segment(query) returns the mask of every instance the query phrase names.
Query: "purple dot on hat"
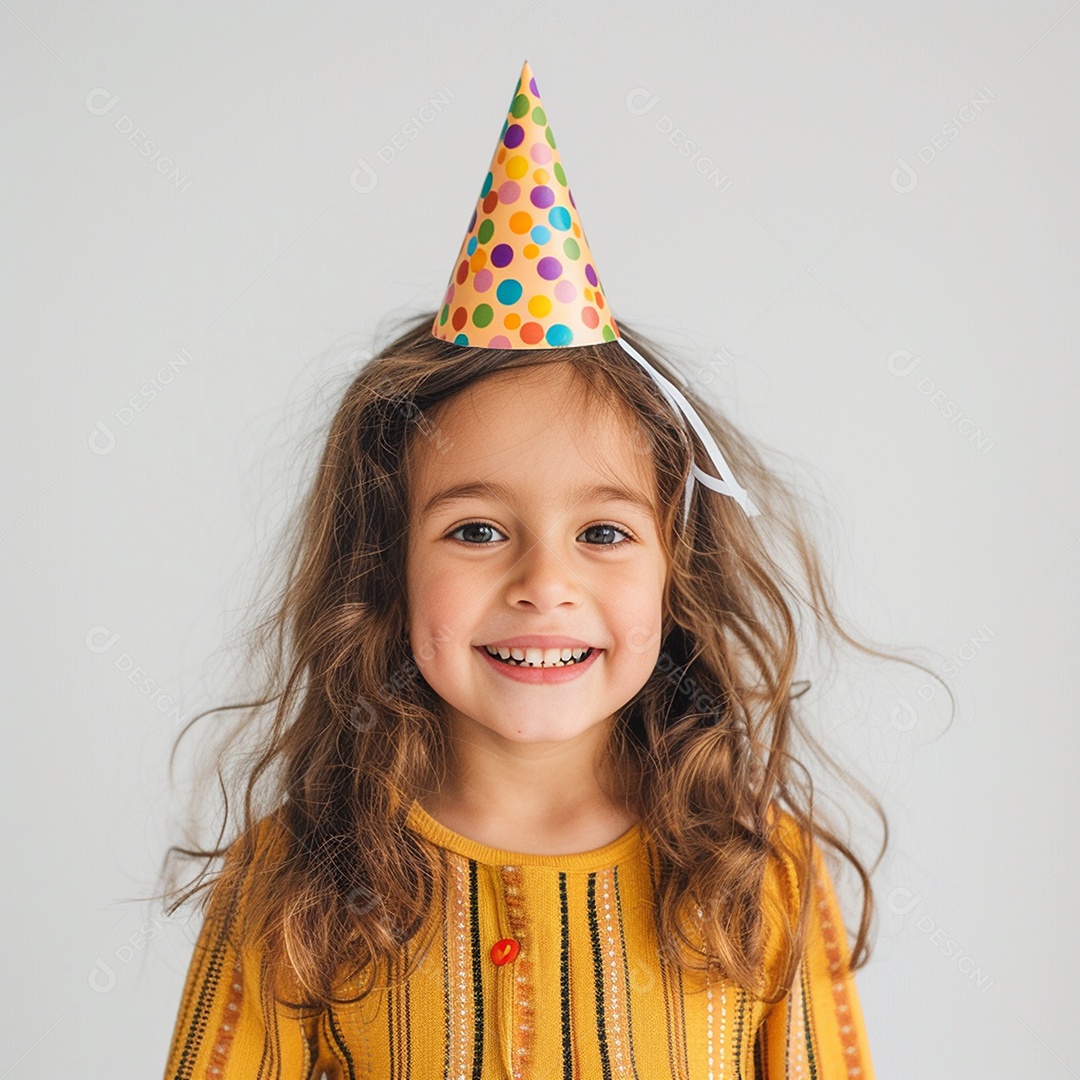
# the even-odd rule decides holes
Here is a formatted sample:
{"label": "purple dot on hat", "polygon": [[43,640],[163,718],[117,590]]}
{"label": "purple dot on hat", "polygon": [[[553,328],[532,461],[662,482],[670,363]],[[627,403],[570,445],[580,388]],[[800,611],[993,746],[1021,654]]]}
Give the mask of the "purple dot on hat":
{"label": "purple dot on hat", "polygon": [[554,202],[554,194],[551,188],[545,185],[541,185],[534,188],[530,195],[531,202],[538,208],[543,209],[551,206]]}
{"label": "purple dot on hat", "polygon": [[554,280],[560,277],[562,273],[562,266],[559,260],[553,257],[543,257],[537,264],[537,271],[540,277],[546,280]]}
{"label": "purple dot on hat", "polygon": [[507,129],[504,138],[504,145],[509,149],[513,149],[519,146],[524,140],[524,130],[520,124],[512,124]]}
{"label": "purple dot on hat", "polygon": [[494,348],[510,349],[511,345],[509,338],[504,335],[496,335],[491,338],[487,347]]}
{"label": "purple dot on hat", "polygon": [[474,279],[474,289],[480,293],[486,292],[491,286],[493,282],[493,276],[490,270],[484,268],[476,273]]}
{"label": "purple dot on hat", "polygon": [[598,283],[598,279],[595,271],[591,263],[587,263],[585,267],[585,274],[590,284],[595,287]]}
{"label": "purple dot on hat", "polygon": [[539,97],[539,92],[536,84],[535,77],[531,77],[529,83],[530,91],[534,96]]}
{"label": "purple dot on hat", "polygon": [[477,212],[476,208],[474,208],[468,227],[466,231],[467,233],[471,232],[476,222],[477,218]]}
{"label": "purple dot on hat", "polygon": [[554,292],[556,299],[563,303],[570,303],[576,298],[577,290],[573,283],[565,279],[557,282],[554,288]]}
{"label": "purple dot on hat", "polygon": [[552,154],[551,148],[546,143],[536,143],[531,147],[530,154],[534,162],[541,165],[546,164],[551,160]]}
{"label": "purple dot on hat", "polygon": [[567,190],[567,194],[570,202],[572,206],[576,209],[576,203],[573,197],[572,193],[568,187]]}
{"label": "purple dot on hat", "polygon": [[491,264],[499,269],[510,264],[513,258],[513,250],[511,246],[504,243],[500,243],[493,248],[491,254]]}
{"label": "purple dot on hat", "polygon": [[518,183],[512,180],[506,180],[498,189],[498,196],[500,203],[511,204],[517,201],[520,196],[520,187]]}

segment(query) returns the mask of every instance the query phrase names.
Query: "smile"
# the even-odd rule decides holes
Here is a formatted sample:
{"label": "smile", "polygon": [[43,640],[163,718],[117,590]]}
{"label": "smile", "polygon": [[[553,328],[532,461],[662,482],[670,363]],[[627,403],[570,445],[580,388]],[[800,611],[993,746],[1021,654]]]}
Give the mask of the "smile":
{"label": "smile", "polygon": [[496,648],[489,646],[483,646],[489,656],[511,666],[535,668],[558,668],[571,666],[588,658],[592,652],[592,648],[541,649],[537,648]]}
{"label": "smile", "polygon": [[551,685],[574,681],[584,678],[604,653],[603,649],[592,647],[585,648],[545,649],[474,646],[476,653],[492,672],[505,679],[528,685]]}

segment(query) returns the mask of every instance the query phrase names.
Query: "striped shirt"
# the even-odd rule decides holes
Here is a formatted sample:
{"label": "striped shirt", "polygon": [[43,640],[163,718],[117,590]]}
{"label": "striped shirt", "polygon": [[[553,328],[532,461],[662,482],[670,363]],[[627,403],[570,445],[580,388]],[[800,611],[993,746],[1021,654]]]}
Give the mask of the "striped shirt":
{"label": "striped shirt", "polygon": [[[236,913],[212,896],[188,972],[165,1073],[166,1080],[320,1080],[496,1080],[676,1080],[874,1079],[871,1060],[845,932],[830,877],[818,846],[809,938],[787,997],[771,1006],[719,977],[684,972],[661,954],[652,915],[657,866],[640,822],[610,844],[587,852],[564,855],[521,854],[494,849],[453,832],[413,802],[406,819],[410,828],[438,847],[450,871],[448,890],[432,908],[427,956],[406,982],[394,976],[362,1001],[303,1018],[279,1005],[272,1030],[266,1030],[258,1002],[265,985],[257,955],[236,953],[222,931]],[[403,965],[422,945],[414,939],[396,962]],[[767,963],[777,962],[779,948],[766,946]]]}

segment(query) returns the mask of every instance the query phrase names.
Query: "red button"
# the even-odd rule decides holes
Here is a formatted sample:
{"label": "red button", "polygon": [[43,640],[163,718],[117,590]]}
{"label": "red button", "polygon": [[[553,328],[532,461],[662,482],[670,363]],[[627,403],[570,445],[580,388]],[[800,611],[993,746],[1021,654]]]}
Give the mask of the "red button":
{"label": "red button", "polygon": [[500,966],[514,960],[518,954],[519,950],[519,943],[516,939],[510,938],[505,938],[497,942],[491,949],[491,957],[494,964]]}

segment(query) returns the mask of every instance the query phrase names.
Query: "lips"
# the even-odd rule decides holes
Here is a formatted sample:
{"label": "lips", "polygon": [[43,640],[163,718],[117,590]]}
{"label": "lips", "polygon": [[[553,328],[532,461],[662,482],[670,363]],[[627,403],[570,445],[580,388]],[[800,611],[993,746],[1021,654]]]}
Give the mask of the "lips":
{"label": "lips", "polygon": [[526,664],[513,665],[491,655],[485,646],[475,646],[475,650],[489,668],[498,675],[519,682],[530,684],[552,684],[565,682],[582,678],[598,660],[603,653],[602,649],[591,648],[578,662],[549,667],[540,666],[532,667]]}

